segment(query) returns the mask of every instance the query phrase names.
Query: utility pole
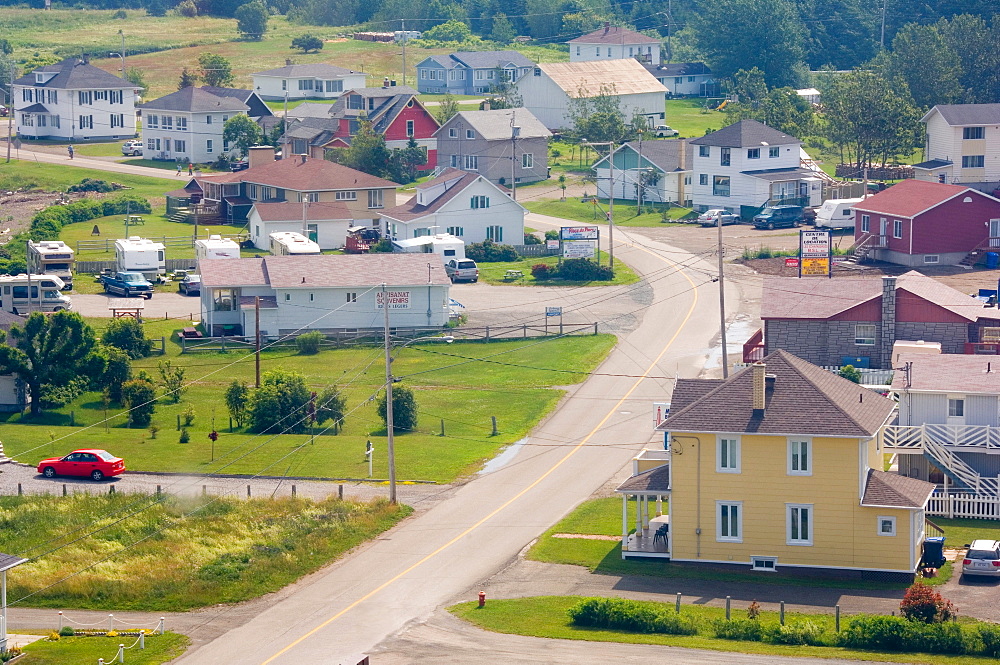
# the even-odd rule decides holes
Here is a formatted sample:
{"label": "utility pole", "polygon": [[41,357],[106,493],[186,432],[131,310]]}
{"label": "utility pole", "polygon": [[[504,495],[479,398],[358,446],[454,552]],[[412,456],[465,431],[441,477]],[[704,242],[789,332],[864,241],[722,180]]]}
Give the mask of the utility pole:
{"label": "utility pole", "polygon": [[14,78],[14,66],[12,62],[10,66],[8,92],[7,100],[10,105],[8,117],[7,147],[6,162],[10,164],[11,158],[12,132],[13,119],[15,114],[14,109],[13,88],[12,86]]}
{"label": "utility pole", "polygon": [[512,199],[516,201],[516,140],[519,128],[515,124],[515,111],[512,110],[511,115],[511,147],[512,151],[511,158],[511,193]]}
{"label": "utility pole", "polygon": [[615,184],[614,175],[614,159],[613,154],[615,150],[614,142],[609,142],[609,168],[610,192],[608,217],[609,231],[608,247],[609,255],[609,265],[613,276],[614,270],[614,240],[613,236],[614,230],[614,188]]}
{"label": "utility pole", "polygon": [[28,316],[32,313],[32,301],[31,292],[32,284],[31,280],[30,253],[30,239],[26,241],[26,261],[27,283]]}
{"label": "utility pole", "polygon": [[260,362],[261,343],[260,320],[260,297],[255,295],[255,387],[259,389],[261,385]]}
{"label": "utility pole", "polygon": [[672,18],[672,0],[668,0],[667,17],[667,61],[669,64],[672,60],[672,54],[671,39],[673,19]]}
{"label": "utility pole", "polygon": [[126,78],[126,60],[125,41],[125,37],[122,29],[119,29],[118,33],[121,37],[121,48],[122,70],[122,78]]}
{"label": "utility pole", "polygon": [[401,18],[402,44],[402,85],[406,86],[406,47],[407,37],[405,29],[405,20]]}
{"label": "utility pole", "polygon": [[390,340],[388,291],[385,283],[382,283],[382,305],[384,312],[384,346],[385,362],[387,450],[389,485],[389,501],[393,504],[397,504],[394,446],[393,392],[393,381],[391,365],[391,349]]}
{"label": "utility pole", "polygon": [[725,307],[724,286],[723,238],[722,225],[722,214],[720,213],[717,220],[718,236],[717,252],[718,254],[718,277],[719,291],[720,313],[720,326],[722,353],[723,378],[728,378],[728,362]]}

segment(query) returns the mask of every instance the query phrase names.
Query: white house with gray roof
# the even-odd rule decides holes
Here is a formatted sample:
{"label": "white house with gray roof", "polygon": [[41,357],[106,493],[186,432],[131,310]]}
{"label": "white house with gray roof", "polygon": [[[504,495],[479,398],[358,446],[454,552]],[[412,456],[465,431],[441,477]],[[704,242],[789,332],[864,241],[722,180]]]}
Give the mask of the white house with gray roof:
{"label": "white house with gray roof", "polygon": [[1000,103],[986,104],[965,104],[937,105],[925,114],[921,120],[926,126],[926,137],[923,162],[913,165],[915,179],[954,184],[987,182],[994,183],[1000,181]]}
{"label": "white house with gray roof", "polygon": [[719,208],[747,217],[751,216],[764,206],[784,204],[814,206],[822,204],[822,177],[812,168],[803,166],[800,140],[754,120],[745,119],[690,142],[694,147],[691,198],[696,209],[700,211]]}
{"label": "white house with gray roof", "polygon": [[383,211],[382,219],[386,235],[393,240],[402,240],[445,233],[459,237],[467,243],[481,242],[488,239],[502,244],[519,244],[523,243],[524,221],[527,210],[511,198],[509,190],[494,184],[481,175],[448,168],[436,178],[418,185],[416,195],[406,203]]}
{"label": "white house with gray roof", "polygon": [[548,174],[547,160],[550,132],[527,108],[469,111],[459,112],[434,133],[437,140],[437,165],[439,169],[450,167],[480,174],[493,183],[510,186],[512,177],[515,183],[530,183],[545,179]]}
{"label": "white house with gray roof", "polygon": [[211,162],[230,152],[230,147],[223,139],[224,122],[237,115],[249,115],[255,119],[273,115],[255,92],[247,90],[191,86],[146,103],[142,106],[144,156],[148,159],[201,163]]}
{"label": "white house with gray roof", "polygon": [[253,88],[264,100],[285,100],[314,99],[336,99],[345,91],[355,88],[364,88],[367,74],[323,63],[305,64],[296,64],[286,61],[286,66],[252,74]]}
{"label": "white house with gray roof", "polygon": [[136,137],[135,99],[139,89],[133,83],[76,58],[68,58],[58,63],[37,68],[32,72],[13,81],[12,93],[17,135],[23,138],[77,141],[114,140]]}
{"label": "white house with gray roof", "polygon": [[458,52],[447,55],[429,56],[416,65],[418,83],[417,88],[420,93],[442,94],[446,93],[467,95],[487,93],[497,81],[498,70],[502,70],[505,78],[510,81],[515,81],[529,71],[536,64],[518,51],[488,51],[486,52]]}
{"label": "white house with gray roof", "polygon": [[655,65],[660,64],[660,40],[620,26],[612,26],[606,21],[603,27],[590,33],[568,41],[571,62],[627,58],[635,59],[644,64]]}
{"label": "white house with gray roof", "polygon": [[[633,201],[641,198],[644,203],[659,203],[672,202],[687,206],[691,205],[692,168],[694,148],[687,139],[665,139],[661,140],[634,141],[622,145],[611,154],[601,158],[592,167],[596,176],[598,197],[607,198],[613,186],[614,198]],[[614,168],[612,173],[611,165],[612,159]]]}

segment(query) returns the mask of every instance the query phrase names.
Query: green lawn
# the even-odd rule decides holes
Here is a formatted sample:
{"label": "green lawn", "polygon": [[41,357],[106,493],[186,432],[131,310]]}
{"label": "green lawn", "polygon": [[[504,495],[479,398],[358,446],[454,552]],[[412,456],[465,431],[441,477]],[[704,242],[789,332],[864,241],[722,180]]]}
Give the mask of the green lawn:
{"label": "green lawn", "polygon": [[[749,579],[745,573],[737,569],[732,572],[722,572],[655,560],[622,560],[620,541],[562,538],[554,538],[551,534],[562,533],[608,535],[621,535],[621,498],[590,499],[547,531],[528,552],[528,558],[544,562],[584,566],[597,574],[624,575],[640,575],[684,579],[708,579],[735,582],[745,582]],[[959,546],[978,538],[996,538],[997,522],[986,520],[956,520],[934,519],[945,531],[948,546]],[[792,586],[802,585],[828,588],[903,588],[898,584],[884,584],[873,582],[853,582],[832,579],[812,578],[777,573],[767,575],[767,581],[772,584]],[[929,585],[941,585],[948,581],[953,573],[953,564],[947,563],[936,577],[925,580]],[[634,514],[634,505],[629,505],[630,514]],[[668,505],[664,502],[663,510],[668,513]]]}
{"label": "green lawn", "polygon": [[238,602],[276,591],[385,531],[412,512],[410,508],[381,498],[370,501],[341,500],[335,495],[318,501],[299,497],[177,496],[169,494],[73,494],[69,496],[5,496],[0,501],[6,525],[0,536],[3,549],[31,559],[8,577],[8,602],[15,603],[32,593],[24,604],[37,607],[179,611],[213,604]]}
{"label": "green lawn", "polygon": [[667,99],[665,106],[665,123],[679,132],[679,137],[686,138],[695,138],[705,135],[709,130],[714,131],[722,128],[731,123],[728,117],[723,111],[706,110],[705,100],[698,98]]}
{"label": "green lawn", "polygon": [[162,205],[164,193],[178,187],[166,179],[109,172],[52,164],[23,161],[13,161],[7,164],[0,160],[0,190],[8,191],[23,188],[38,189],[54,191],[65,191],[70,185],[78,183],[85,178],[90,178],[116,182],[131,188],[125,191],[151,199],[157,199]]}
{"label": "green lawn", "polygon": [[[65,226],[60,233],[60,238],[76,250],[78,241],[106,241],[106,249],[90,250],[78,252],[75,258],[80,261],[114,259],[114,240],[126,237],[122,214],[95,219]],[[128,235],[139,235],[145,238],[162,241],[163,238],[191,237],[194,232],[194,226],[190,224],[171,222],[163,216],[165,210],[164,206],[157,206],[152,214],[142,215],[145,221],[143,225],[129,225]],[[243,226],[223,225],[198,226],[198,235],[203,238],[211,234],[238,234],[247,228]],[[177,247],[168,246],[166,250],[166,258],[195,258],[194,246]],[[100,229],[101,237],[93,236],[92,232],[95,225]],[[250,250],[259,254],[261,250]]]}
{"label": "green lawn", "polygon": [[[566,613],[582,599],[572,596],[554,596],[513,599],[489,599],[484,608],[478,608],[475,602],[458,604],[448,609],[455,615],[481,628],[495,632],[546,638],[658,645],[738,653],[807,658],[821,658],[933,665],[995,665],[996,659],[973,656],[950,656],[914,653],[895,653],[866,651],[829,646],[785,645],[715,638],[710,626],[712,622],[725,619],[725,609],[688,604],[682,605],[681,613],[697,622],[700,634],[688,636],[657,633],[649,634],[574,626]],[[787,625],[810,623],[824,630],[824,637],[832,641],[834,618],[828,614],[805,614],[786,612]],[[760,621],[765,624],[778,624],[777,612],[761,612]],[[733,608],[732,618],[744,618],[746,606]]]}
{"label": "green lawn", "polygon": [[[512,262],[487,262],[479,263],[480,273],[480,279],[490,284],[501,285],[550,286],[593,286],[633,284],[640,279],[629,266],[620,260],[616,261],[614,279],[607,281],[582,282],[557,279],[538,280],[531,273],[531,267],[539,263],[554,267],[558,264],[558,257],[554,256],[527,258],[520,261]],[[524,276],[520,279],[509,281],[504,279],[504,275],[509,270],[520,270]],[[607,265],[609,259],[606,252],[600,250],[598,260],[603,265]]]}
{"label": "green lawn", "polygon": [[[253,384],[253,355],[244,351],[214,352],[180,355],[175,331],[189,322],[147,320],[145,326],[150,337],[168,336],[168,358],[187,370],[186,379],[192,382],[179,404],[159,403],[152,423],[161,428],[154,439],[148,430],[127,428],[119,407],[109,409],[110,426],[101,425],[105,412],[98,393],[86,393],[63,408],[47,411],[35,420],[24,414],[3,414],[5,453],[31,464],[50,454],[62,454],[83,445],[107,448],[125,457],[130,469],[148,471],[241,473],[342,478],[368,478],[368,470],[363,453],[367,439],[376,443],[374,478],[387,478],[384,429],[373,402],[366,401],[381,389],[384,379],[380,346],[322,351],[318,356],[299,356],[292,350],[264,351],[261,369],[281,368],[303,373],[313,391],[335,382],[345,390],[349,412],[341,434],[323,433],[312,444],[308,435],[260,435],[228,430],[228,414],[221,393],[234,378]],[[397,471],[399,479],[449,482],[474,472],[505,446],[520,439],[554,407],[564,392],[549,386],[577,383],[603,360],[615,343],[611,335],[497,342],[412,345],[400,351],[393,365],[395,374],[415,390],[419,408],[417,431],[396,436]],[[177,418],[190,406],[197,412],[190,430],[191,444],[178,444]],[[156,377],[159,356],[135,362]],[[214,427],[221,433],[213,449],[207,435]],[[497,417],[499,434],[492,437],[491,415]],[[512,365],[479,362],[468,358],[487,358]],[[106,325],[106,319],[92,319],[92,326]],[[443,419],[446,436],[439,436]],[[565,372],[570,366],[580,373]]]}
{"label": "green lawn", "polygon": [[[106,663],[110,663],[117,653],[119,643],[129,647],[138,639],[136,636],[118,636],[62,637],[57,641],[39,640],[23,648],[26,655],[18,661],[18,665],[63,665],[67,663],[97,663],[99,658],[104,658]],[[146,635],[145,640],[145,650],[140,650],[138,645],[126,650],[125,661],[131,665],[157,665],[173,660],[183,654],[190,642],[189,638],[180,634],[167,632],[162,635]]]}
{"label": "green lawn", "polygon": [[[120,141],[99,143],[74,143],[74,150],[76,154],[89,157],[103,157],[112,156],[122,158],[124,157],[121,151],[121,147],[125,140]],[[40,140],[22,140],[22,147],[27,150],[31,150],[37,146],[63,146],[68,145],[68,142]]]}
{"label": "green lawn", "polygon": [[[536,201],[521,202],[531,212],[582,222],[606,223],[604,211],[608,210],[608,200],[602,199],[597,206],[590,202],[581,202],[581,198],[567,198],[566,202],[555,199],[543,199]],[[615,226],[644,227],[663,227],[680,225],[675,221],[664,221],[661,212],[644,212],[641,216],[633,202],[616,200],[614,218]],[[667,213],[668,220],[675,220],[693,214],[691,210],[684,208],[670,208]]]}

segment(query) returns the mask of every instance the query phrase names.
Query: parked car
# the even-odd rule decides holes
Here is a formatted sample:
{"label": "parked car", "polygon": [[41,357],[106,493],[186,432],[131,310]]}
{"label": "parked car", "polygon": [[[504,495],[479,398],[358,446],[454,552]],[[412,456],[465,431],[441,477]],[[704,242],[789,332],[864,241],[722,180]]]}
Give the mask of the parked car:
{"label": "parked car", "polygon": [[140,140],[128,140],[121,146],[122,154],[126,156],[139,156],[143,155],[144,143]]}
{"label": "parked car", "polygon": [[98,481],[121,474],[126,470],[123,459],[119,458],[104,450],[98,449],[80,449],[60,458],[50,458],[44,459],[38,464],[37,471],[47,478],[52,478],[58,475],[64,476],[89,477],[94,481]]}
{"label": "parked car", "polygon": [[678,136],[679,134],[678,130],[672,128],[668,125],[662,124],[654,126],[654,135],[657,137],[671,137]]}
{"label": "parked car", "polygon": [[737,215],[728,212],[722,209],[709,209],[697,217],[697,222],[705,227],[718,226],[720,216],[722,225],[726,225],[739,223],[740,219]]}
{"label": "parked car", "polygon": [[479,275],[478,267],[474,260],[468,259],[452,259],[445,264],[446,275],[450,278],[453,283],[459,281],[466,281],[477,282]]}
{"label": "parked car", "polygon": [[803,220],[804,210],[802,206],[786,205],[778,205],[780,206],[767,207],[760,213],[753,218],[753,227],[760,229],[772,229],[784,227],[796,227]]}
{"label": "parked car", "polygon": [[183,294],[190,295],[200,295],[201,276],[196,274],[187,274],[178,285],[178,291]]}
{"label": "parked car", "polygon": [[975,540],[970,545],[962,564],[962,575],[1000,576],[1000,541],[992,540]]}
{"label": "parked car", "polygon": [[239,160],[231,163],[230,166],[231,172],[236,172],[248,169],[249,168],[249,164],[247,160]]}
{"label": "parked car", "polygon": [[0,117],[6,117],[9,115],[9,111],[7,107],[1,104],[0,105]]}

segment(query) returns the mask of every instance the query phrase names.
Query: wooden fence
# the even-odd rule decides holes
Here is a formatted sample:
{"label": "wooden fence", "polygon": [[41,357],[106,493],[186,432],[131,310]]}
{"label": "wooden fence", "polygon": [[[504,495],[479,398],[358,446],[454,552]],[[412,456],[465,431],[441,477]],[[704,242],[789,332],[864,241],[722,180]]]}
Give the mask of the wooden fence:
{"label": "wooden fence", "polygon": [[[109,252],[114,251],[117,238],[108,237],[99,239],[77,240],[76,245],[76,253],[91,252]],[[162,243],[167,248],[182,248],[193,247],[196,239],[194,235],[189,236],[162,236],[158,237],[152,236],[142,236],[150,241]],[[239,243],[247,239],[247,234],[221,234],[223,238],[234,240]]]}
{"label": "wooden fence", "polygon": [[[542,324],[525,324],[518,326],[493,326],[449,329],[441,328],[392,329],[391,335],[396,338],[416,338],[449,335],[458,340],[490,342],[517,339],[525,339],[564,335],[589,335],[598,333],[598,323],[568,324],[553,323],[548,325]],[[255,346],[254,336],[226,336],[222,337],[179,338],[182,354],[206,351],[253,350]],[[338,348],[355,345],[369,345],[382,342],[383,332],[380,328],[352,331],[324,331],[325,336],[320,344],[320,348]],[[297,335],[288,335],[280,338],[262,337],[262,346],[270,349],[295,348]]]}
{"label": "wooden fence", "polygon": [[939,491],[935,491],[928,502],[926,513],[930,515],[950,518],[964,518],[1000,520],[1000,497],[992,496],[982,496],[960,493],[946,493]]}
{"label": "wooden fence", "polygon": [[[105,260],[79,261],[75,261],[75,273],[82,274],[98,274],[105,270],[109,270],[113,271],[117,270],[117,262],[113,259]],[[193,257],[184,259],[165,259],[166,272],[170,272],[178,270],[191,270],[195,269],[196,260]]]}

